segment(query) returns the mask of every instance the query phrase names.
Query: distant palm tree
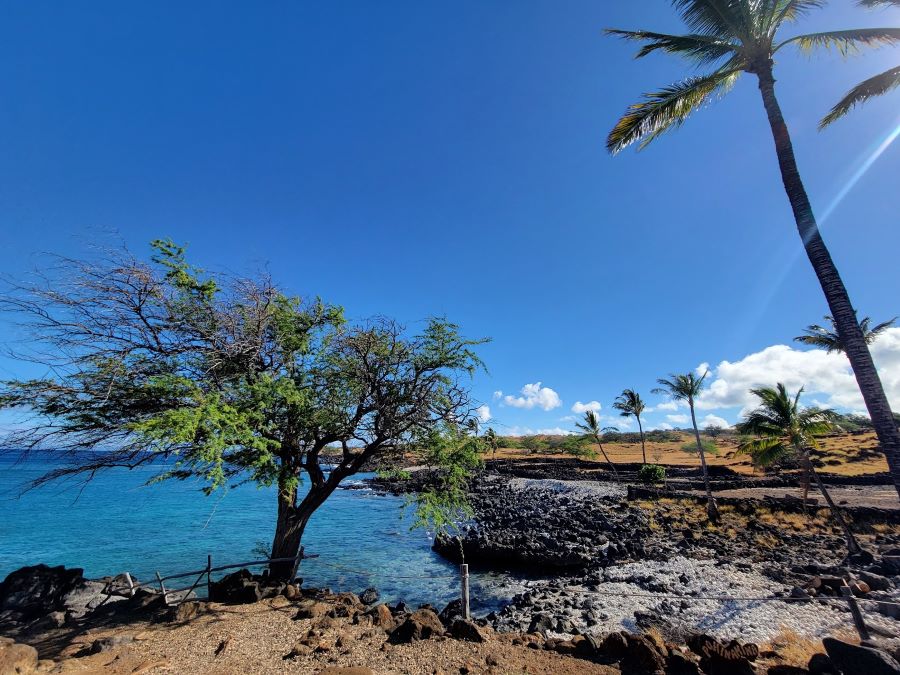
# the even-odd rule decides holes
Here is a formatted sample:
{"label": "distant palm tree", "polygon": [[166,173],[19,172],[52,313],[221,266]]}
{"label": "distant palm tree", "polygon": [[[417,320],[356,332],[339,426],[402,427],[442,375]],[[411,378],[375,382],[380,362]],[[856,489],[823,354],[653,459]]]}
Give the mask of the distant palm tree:
{"label": "distant palm tree", "polygon": [[711,66],[711,72],[693,76],[645,96],[643,100],[631,106],[609,134],[607,148],[613,154],[638,141],[643,147],[667,131],[683,124],[689,116],[716,96],[727,93],[745,71],[756,78],[773,137],[784,188],[790,202],[801,240],[824,293],[890,469],[895,487],[900,497],[900,431],[895,424],[890,406],[842,279],[821,236],[811,204],[798,169],[791,138],[775,93],[774,58],[785,47],[795,45],[805,50],[834,47],[846,55],[859,49],[900,42],[900,28],[868,28],[815,33],[780,39],[777,34],[784,25],[825,4],[820,0],[671,0],[691,32],[685,35],[671,35],[645,31],[609,30],[610,34],[646,43],[638,53],[639,57],[660,51],[682,57],[697,66]]}
{"label": "distant palm tree", "polygon": [[745,416],[744,420],[736,426],[739,433],[753,436],[739,444],[739,452],[750,454],[757,465],[767,466],[789,455],[799,456],[807,476],[812,476],[831,510],[832,517],[845,533],[850,554],[858,553],[860,548],[848,524],[835,504],[810,460],[810,451],[820,446],[816,437],[835,428],[836,414],[833,410],[814,408],[801,408],[799,403],[802,387],[793,398],[788,393],[784,384],[778,383],[775,388],[761,388],[750,391],[761,400],[760,406]]}
{"label": "distant palm tree", "polygon": [[707,512],[711,521],[718,522],[719,514],[715,499],[712,495],[704,449],[697,424],[695,412],[695,403],[703,389],[705,380],[709,371],[699,378],[692,372],[685,374],[672,374],[667,378],[661,378],[657,380],[661,386],[654,389],[652,393],[667,395],[674,400],[686,402],[689,406],[697,449],[700,459],[702,472],[707,498]]}
{"label": "distant palm tree", "polygon": [[492,457],[495,457],[497,449],[499,448],[499,438],[493,428],[488,428],[482,437],[487,447],[492,453]]}
{"label": "distant palm tree", "polygon": [[[844,348],[832,317],[827,314],[824,318],[828,326],[813,324],[804,329],[804,335],[794,337],[795,341],[825,349],[828,353],[835,352],[844,352]],[[897,316],[870,328],[871,319],[865,316],[859,324],[866,344],[872,344],[884,331],[893,326],[897,320]]]}
{"label": "distant palm tree", "polygon": [[642,427],[641,416],[645,409],[645,405],[638,393],[631,389],[625,389],[613,404],[613,408],[620,411],[621,416],[625,417],[634,416],[639,426],[639,430],[642,449],[643,464],[647,463],[645,443],[644,435]]}
{"label": "distant palm tree", "polygon": [[602,435],[607,431],[614,430],[614,427],[607,427],[601,428],[599,418],[593,410],[587,410],[584,414],[584,421],[576,423],[576,427],[597,443],[604,458],[609,465],[614,475],[617,482],[621,481],[619,475],[615,466],[603,448],[602,439]]}
{"label": "distant palm tree", "polygon": [[[880,74],[865,80],[848,92],[834,107],[830,112],[820,123],[820,129],[824,128],[849,113],[854,106],[862,104],[871,98],[883,95],[900,86],[900,66],[896,66]],[[900,0],[857,0],[860,6],[871,8],[894,6],[900,7]]]}

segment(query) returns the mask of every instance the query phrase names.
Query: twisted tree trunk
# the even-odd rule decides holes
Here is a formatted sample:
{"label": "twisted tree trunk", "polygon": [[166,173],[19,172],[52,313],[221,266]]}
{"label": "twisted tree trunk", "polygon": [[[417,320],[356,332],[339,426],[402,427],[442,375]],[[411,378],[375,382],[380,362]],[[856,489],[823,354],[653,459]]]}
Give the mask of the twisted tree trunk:
{"label": "twisted tree trunk", "polygon": [[900,496],[900,433],[845,286],[822,238],[806,191],[798,170],[789,132],[776,97],[772,60],[756,66],[755,72],[773,136],[783,182],[804,247],[822,288],[839,335],[852,368],[883,451],[886,457],[895,488]]}

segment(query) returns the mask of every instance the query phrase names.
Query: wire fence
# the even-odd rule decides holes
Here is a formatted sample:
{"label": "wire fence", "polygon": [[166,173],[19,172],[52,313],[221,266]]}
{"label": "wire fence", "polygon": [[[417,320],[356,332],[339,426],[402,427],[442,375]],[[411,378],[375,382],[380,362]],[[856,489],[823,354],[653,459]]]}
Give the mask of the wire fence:
{"label": "wire fence", "polygon": [[[211,597],[213,583],[212,573],[254,567],[269,567],[276,563],[293,564],[294,574],[301,560],[314,560],[317,565],[365,578],[407,580],[440,580],[459,583],[459,597],[462,615],[467,619],[471,617],[470,606],[471,601],[469,566],[465,564],[459,565],[459,574],[424,574],[418,575],[398,574],[362,569],[322,560],[318,555],[307,555],[302,550],[297,557],[253,560],[213,566],[211,554],[207,556],[207,565],[201,569],[175,573],[163,576],[156,572],[156,584],[138,582],[125,573],[125,585],[108,589],[107,595],[134,595],[138,588],[157,587],[166,605],[179,605],[196,596],[195,592],[205,586],[207,600]],[[900,616],[900,602],[856,596],[847,579],[841,579],[840,596],[819,595],[814,597],[705,595],[641,592],[637,591],[589,589],[583,586],[571,585],[564,586],[563,590],[573,593],[606,597],[627,597],[658,601],[706,601],[726,603],[818,603],[848,607],[853,621],[853,625],[861,640],[870,640],[873,633],[889,638],[900,638],[897,634],[866,622],[862,607],[867,605],[883,615]],[[194,577],[192,585],[175,588],[166,586],[166,582]],[[893,607],[893,612],[883,611]]]}

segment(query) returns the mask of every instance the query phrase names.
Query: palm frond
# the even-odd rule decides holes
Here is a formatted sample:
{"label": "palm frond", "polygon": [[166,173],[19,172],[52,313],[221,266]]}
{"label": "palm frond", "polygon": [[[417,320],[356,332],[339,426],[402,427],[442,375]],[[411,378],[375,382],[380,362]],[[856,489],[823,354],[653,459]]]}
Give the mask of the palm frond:
{"label": "palm frond", "polygon": [[640,142],[642,148],[667,131],[681,126],[692,113],[708,101],[716,93],[724,94],[732,87],[741,73],[741,69],[733,67],[726,70],[720,70],[708,75],[689,78],[664,88],[659,91],[644,95],[644,100],[631,105],[610,133],[607,140],[607,148],[610,153],[616,154],[636,142]]}
{"label": "palm frond", "polygon": [[772,28],[777,30],[778,26],[782,23],[787,22],[794,22],[802,16],[812,10],[822,8],[827,4],[827,0],[782,0],[779,4],[778,10],[772,14],[775,18]]}
{"label": "palm frond", "polygon": [[879,8],[883,7],[896,6],[900,7],[900,0],[858,0],[858,4],[863,7],[870,8]]}
{"label": "palm frond", "polygon": [[614,29],[606,29],[607,34],[630,40],[647,42],[638,52],[635,58],[642,58],[656,51],[660,51],[684,57],[702,64],[711,63],[737,52],[738,45],[716,37],[696,34],[682,35],[672,35],[647,31],[630,31]]}
{"label": "palm frond", "polygon": [[900,67],[895,67],[862,82],[847,93],[820,122],[819,128],[822,129],[848,114],[854,106],[863,104],[870,99],[887,93],[900,85]]}
{"label": "palm frond", "polygon": [[792,44],[797,44],[802,51],[811,51],[817,48],[836,49],[844,56],[854,55],[860,52],[862,47],[876,48],[881,46],[892,45],[900,43],[900,28],[863,28],[838,31],[832,31],[807,34],[793,37],[779,44],[773,51],[777,52],[782,47]]}
{"label": "palm frond", "polygon": [[673,5],[680,14],[682,19],[690,28],[698,33],[738,39],[745,35],[745,27],[743,19],[734,0],[673,0]]}

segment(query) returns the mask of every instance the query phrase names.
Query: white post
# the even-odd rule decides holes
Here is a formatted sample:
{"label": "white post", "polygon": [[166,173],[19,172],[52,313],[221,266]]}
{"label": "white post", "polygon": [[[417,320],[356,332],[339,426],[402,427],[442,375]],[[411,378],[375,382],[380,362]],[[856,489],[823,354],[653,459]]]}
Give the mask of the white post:
{"label": "white post", "polygon": [[135,593],[135,588],[133,580],[129,572],[125,572],[125,577],[129,590],[129,597],[134,597]]}
{"label": "white post", "polygon": [[470,609],[469,586],[469,573],[467,564],[460,564],[461,584],[461,597],[463,616],[465,620],[470,620]]}

